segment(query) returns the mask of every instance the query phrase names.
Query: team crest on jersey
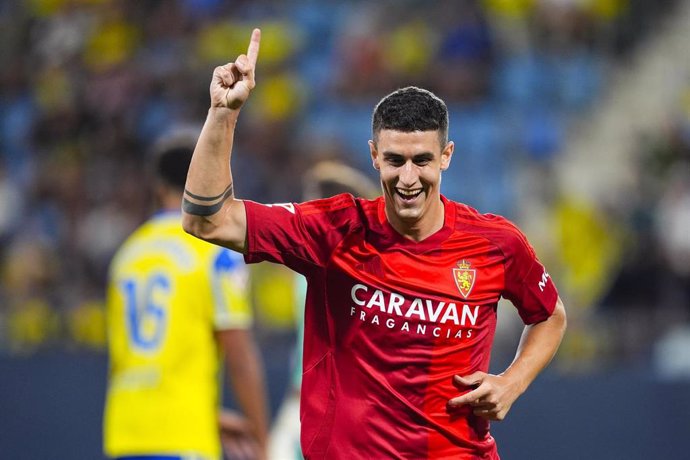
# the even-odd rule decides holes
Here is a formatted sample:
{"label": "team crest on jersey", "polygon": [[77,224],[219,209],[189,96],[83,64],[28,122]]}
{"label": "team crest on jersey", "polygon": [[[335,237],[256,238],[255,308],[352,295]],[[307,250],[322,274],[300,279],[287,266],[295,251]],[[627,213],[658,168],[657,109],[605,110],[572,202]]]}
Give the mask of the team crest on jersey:
{"label": "team crest on jersey", "polygon": [[476,280],[476,269],[472,269],[470,263],[465,260],[461,260],[458,264],[457,268],[453,268],[454,281],[460,293],[465,299],[470,295]]}

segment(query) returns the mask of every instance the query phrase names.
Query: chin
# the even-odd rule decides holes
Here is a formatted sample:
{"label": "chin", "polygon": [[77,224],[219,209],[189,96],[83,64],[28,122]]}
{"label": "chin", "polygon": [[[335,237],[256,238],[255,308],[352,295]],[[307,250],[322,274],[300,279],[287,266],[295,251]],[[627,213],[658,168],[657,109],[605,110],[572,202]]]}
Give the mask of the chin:
{"label": "chin", "polygon": [[396,213],[399,219],[403,221],[414,221],[418,220],[421,214],[421,209],[412,209],[406,208],[408,209],[398,209]]}

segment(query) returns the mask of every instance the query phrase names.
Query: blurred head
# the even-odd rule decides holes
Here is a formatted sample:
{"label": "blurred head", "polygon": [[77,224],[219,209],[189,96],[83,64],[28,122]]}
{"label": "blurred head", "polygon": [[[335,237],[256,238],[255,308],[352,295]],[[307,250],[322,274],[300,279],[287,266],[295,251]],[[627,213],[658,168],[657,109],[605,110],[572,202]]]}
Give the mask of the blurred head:
{"label": "blurred head", "polygon": [[378,170],[386,204],[386,215],[393,226],[403,234],[425,232],[441,226],[443,221],[443,208],[440,198],[441,172],[449,167],[454,147],[453,142],[448,142],[448,113],[445,103],[429,91],[414,87],[407,87],[396,91],[383,98],[374,109],[372,128],[374,138],[369,143],[374,168]]}
{"label": "blurred head", "polygon": [[310,200],[330,197],[342,193],[349,193],[353,196],[367,198],[373,198],[379,193],[375,183],[358,170],[337,161],[325,160],[317,163],[305,172],[302,179],[303,197],[304,200]]}
{"label": "blurred head", "polygon": [[189,167],[197,139],[196,134],[186,130],[178,130],[162,137],[154,146],[151,159],[151,168],[155,183],[155,194],[160,206],[165,209],[179,209]]}

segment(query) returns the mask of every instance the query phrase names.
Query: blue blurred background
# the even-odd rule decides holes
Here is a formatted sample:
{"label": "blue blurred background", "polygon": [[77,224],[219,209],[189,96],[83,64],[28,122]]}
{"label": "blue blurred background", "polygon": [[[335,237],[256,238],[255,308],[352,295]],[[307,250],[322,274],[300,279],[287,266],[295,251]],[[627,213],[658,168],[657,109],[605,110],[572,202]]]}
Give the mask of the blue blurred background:
{"label": "blue blurred background", "polygon": [[[162,133],[179,126],[200,126],[208,107],[208,86],[213,68],[244,52],[253,26],[263,30],[256,88],[238,126],[233,163],[237,196],[265,202],[300,201],[300,175],[315,159],[340,159],[376,177],[367,157],[371,110],[380,97],[401,86],[413,84],[430,89],[446,100],[451,111],[450,137],[457,145],[453,163],[442,179],[446,196],[515,220],[527,234],[557,284],[569,313],[569,330],[557,358],[516,405],[506,421],[492,426],[504,459],[617,459],[688,458],[690,454],[690,30],[690,2],[679,0],[502,0],[392,1],[50,0],[0,1],[0,457],[15,459],[100,459],[100,423],[107,367],[103,302],[107,265],[118,244],[153,211],[145,168],[148,149]],[[292,277],[282,268],[263,264],[252,268],[257,329],[269,376],[272,411],[277,407],[287,384],[290,346],[294,339]],[[522,327],[510,304],[501,305],[492,367],[500,371],[511,359]]]}

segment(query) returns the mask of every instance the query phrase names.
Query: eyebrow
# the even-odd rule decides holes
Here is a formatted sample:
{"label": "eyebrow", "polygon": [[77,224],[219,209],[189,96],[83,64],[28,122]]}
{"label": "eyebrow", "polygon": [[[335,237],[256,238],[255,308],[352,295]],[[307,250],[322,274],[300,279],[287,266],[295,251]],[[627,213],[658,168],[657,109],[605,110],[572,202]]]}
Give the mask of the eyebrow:
{"label": "eyebrow", "polygon": [[[434,156],[433,152],[421,152],[413,155],[413,160],[433,160]],[[403,157],[403,155],[399,153],[391,151],[384,151],[382,154],[385,159]]]}

